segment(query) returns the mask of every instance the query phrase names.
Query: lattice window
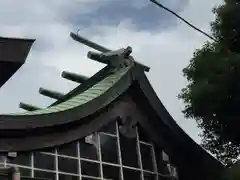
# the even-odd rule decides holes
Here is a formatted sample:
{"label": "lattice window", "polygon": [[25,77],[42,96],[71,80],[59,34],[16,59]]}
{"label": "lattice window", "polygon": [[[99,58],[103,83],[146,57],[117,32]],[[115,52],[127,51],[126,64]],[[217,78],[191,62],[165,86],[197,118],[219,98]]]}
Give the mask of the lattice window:
{"label": "lattice window", "polygon": [[6,160],[5,156],[1,155],[0,156],[0,168],[7,166],[6,165]]}
{"label": "lattice window", "polygon": [[56,180],[92,180],[96,179],[103,180],[153,180],[172,179],[165,176],[165,175],[169,174],[163,162],[162,151],[154,146],[147,137],[142,128],[136,128],[137,135],[136,138],[127,138],[119,132],[118,123],[113,122],[101,129],[99,133],[94,133],[77,141],[51,149],[45,149],[41,151],[26,153],[18,153],[18,156],[12,160],[0,161],[0,165],[4,163],[7,166],[19,166],[22,176],[26,176],[51,179]]}

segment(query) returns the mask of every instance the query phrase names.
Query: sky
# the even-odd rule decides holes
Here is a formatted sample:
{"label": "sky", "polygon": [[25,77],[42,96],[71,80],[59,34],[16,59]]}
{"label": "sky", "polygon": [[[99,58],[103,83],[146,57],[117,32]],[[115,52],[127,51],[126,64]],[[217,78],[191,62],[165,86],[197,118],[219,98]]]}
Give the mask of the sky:
{"label": "sky", "polygon": [[[187,83],[186,79],[182,75],[182,69],[187,66],[192,56],[195,49],[199,48],[209,39],[203,35],[195,31],[185,24],[147,0],[50,0],[24,0],[20,1],[16,0],[0,0],[0,36],[9,37],[31,38],[36,39],[24,65],[0,90],[0,113],[18,112],[23,111],[18,108],[19,102],[29,103],[42,108],[46,107],[51,104],[53,100],[43,96],[38,93],[38,89],[42,87],[61,92],[66,93],[73,89],[77,84],[61,78],[61,72],[65,70],[70,71],[88,76],[92,75],[105,66],[86,58],[87,52],[91,49],[80,44],[72,40],[69,36],[69,32],[79,32],[79,34],[96,42],[110,49],[116,49],[129,46],[133,48],[133,55],[135,59],[151,68],[147,75],[158,96],[176,121],[197,143],[200,143],[199,130],[194,120],[185,119],[182,111],[185,105],[177,97],[181,90]],[[214,20],[214,16],[211,9],[222,2],[222,0],[161,0],[161,3],[173,10],[206,32],[210,32],[210,22]]]}

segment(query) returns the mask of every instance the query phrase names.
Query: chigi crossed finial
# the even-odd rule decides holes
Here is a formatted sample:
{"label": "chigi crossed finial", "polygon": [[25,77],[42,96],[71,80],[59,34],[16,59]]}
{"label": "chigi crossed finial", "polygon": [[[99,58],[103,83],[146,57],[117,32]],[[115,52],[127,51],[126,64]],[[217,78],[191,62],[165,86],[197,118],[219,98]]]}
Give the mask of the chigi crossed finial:
{"label": "chigi crossed finial", "polygon": [[[101,63],[107,64],[107,65],[112,67],[112,72],[118,71],[118,69],[124,67],[128,66],[133,63],[135,63],[143,67],[145,71],[149,71],[150,68],[137,62],[135,62],[132,56],[130,56],[132,52],[132,47],[129,46],[125,48],[121,48],[116,50],[111,50],[98,44],[83,37],[79,35],[74,33],[70,33],[70,37],[72,37],[72,39],[98,51],[101,53],[97,52],[90,51],[86,54],[88,58]],[[64,78],[71,81],[82,84],[83,83],[89,78],[83,75],[74,73],[74,72],[63,71],[61,75]],[[65,95],[61,93],[56,91],[50,90],[44,88],[40,88],[39,91],[40,94],[53,99],[60,101],[63,99]],[[41,109],[37,107],[26,103],[20,103],[19,106],[22,109],[29,111],[33,111],[39,109]]]}

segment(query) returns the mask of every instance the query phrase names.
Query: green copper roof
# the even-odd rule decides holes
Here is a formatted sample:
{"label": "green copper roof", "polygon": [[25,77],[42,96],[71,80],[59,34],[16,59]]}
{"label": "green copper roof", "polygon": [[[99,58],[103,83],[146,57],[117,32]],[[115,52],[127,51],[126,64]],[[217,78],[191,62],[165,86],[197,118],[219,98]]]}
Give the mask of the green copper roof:
{"label": "green copper roof", "polygon": [[[56,102],[56,104],[44,109],[39,109],[35,108],[35,109],[30,106],[26,104],[25,107],[32,109],[28,112],[7,114],[7,118],[23,118],[23,116],[29,117],[30,116],[38,117],[42,115],[56,115],[56,113],[68,112],[68,110],[74,110],[78,107],[88,107],[83,105],[99,97],[104,97],[100,95],[102,95],[114,86],[135,64],[134,59],[130,55],[132,51],[132,47],[123,48],[116,50],[112,51],[103,47],[80,36],[71,33],[72,36],[82,43],[99,51],[103,53],[88,52],[88,56],[90,59],[104,63],[108,65],[108,71],[99,71],[98,80],[88,86],[88,89],[81,89],[84,91],[80,91],[74,96],[69,99],[65,98],[65,95],[60,94],[52,91],[41,88],[39,89],[40,94],[53,98],[60,100],[60,101],[66,99],[64,102]],[[103,103],[99,105],[102,107],[107,104]],[[111,102],[115,97],[109,97]],[[66,73],[63,73],[64,77],[65,77]],[[74,74],[74,81],[76,77]],[[86,82],[84,80],[83,84]],[[70,75],[73,77],[73,74]],[[5,115],[1,115],[2,117]]]}
{"label": "green copper roof", "polygon": [[83,92],[77,95],[66,101],[61,103],[54,106],[49,107],[49,108],[32,111],[20,113],[10,114],[13,115],[39,115],[43,114],[54,113],[67,110],[83,105],[92,100],[100,96],[104,93],[109,89],[124,76],[132,66],[131,64],[130,66],[126,67],[120,69],[114,73],[107,76],[102,80],[97,83],[90,88]]}

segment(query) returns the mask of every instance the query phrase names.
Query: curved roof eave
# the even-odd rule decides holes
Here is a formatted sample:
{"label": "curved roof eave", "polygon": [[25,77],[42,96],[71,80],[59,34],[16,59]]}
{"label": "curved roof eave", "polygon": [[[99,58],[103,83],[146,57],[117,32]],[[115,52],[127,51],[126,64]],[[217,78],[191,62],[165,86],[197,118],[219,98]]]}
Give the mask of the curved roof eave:
{"label": "curved roof eave", "polygon": [[[133,65],[125,67],[113,73],[111,73],[94,85],[81,93],[74,96],[69,99],[68,100],[45,109],[35,110],[35,111],[12,114],[0,115],[0,131],[24,130],[44,127],[48,127],[65,124],[78,120],[92,114],[107,105],[111,102],[116,98],[130,86],[132,79],[128,78],[132,76],[128,75],[133,67]],[[115,89],[119,92],[116,95]],[[122,84],[121,81],[126,81]],[[118,85],[121,84],[121,86]]]}
{"label": "curved roof eave", "polygon": [[[190,153],[194,159],[201,159],[200,161],[204,162],[205,165],[210,164],[214,166],[214,167],[221,168],[225,167],[225,165],[221,162],[211,155],[204,149],[191,138],[186,133],[177,123],[169,113],[161,101],[158,97],[144,73],[138,73],[137,80],[139,87],[150,104],[150,105],[154,110],[157,114],[157,115],[161,120],[170,132],[174,138],[173,141],[177,142],[177,149],[185,153],[186,157],[190,157]],[[153,131],[156,132],[156,130],[150,129],[145,128],[146,132],[150,134],[152,134]],[[157,136],[160,134],[154,133],[156,137],[156,139],[161,139],[161,137]],[[154,121],[154,119],[151,120]],[[156,128],[158,127],[153,127]]]}
{"label": "curved roof eave", "polygon": [[[95,113],[108,105],[127,90],[135,80],[139,85],[140,90],[144,95],[164,125],[171,133],[174,141],[176,142],[177,148],[187,156],[191,154],[195,157],[201,156],[205,165],[208,163],[214,164],[219,167],[224,167],[221,163],[215,159],[197,144],[178,126],[174,119],[173,119],[155,93],[142,68],[135,64],[133,66],[121,69],[121,70],[107,76],[101,81],[96,84],[93,89],[97,87],[96,85],[103,85],[103,82],[108,82],[106,87],[103,92],[94,98],[90,99],[84,103],[78,103],[61,111],[49,113],[42,111],[28,112],[21,115],[0,115],[0,132],[3,136],[5,131],[13,132],[15,130],[20,130],[25,131],[26,129],[41,128],[58,125],[65,125],[72,122],[79,122],[86,117]],[[92,123],[95,123],[94,127],[99,126],[108,120],[105,119],[100,122],[90,122],[83,128],[79,126],[78,135],[74,132],[68,132],[67,135],[63,135],[64,141],[59,142],[59,135],[55,133],[56,135],[52,132],[43,137],[37,136],[39,135],[28,137],[31,138],[32,145],[27,147],[19,147],[18,143],[21,138],[14,139],[16,138],[7,137],[0,140],[0,145],[2,145],[0,152],[6,152],[10,150],[23,150],[50,147],[74,140],[71,134],[74,134],[74,138],[78,138],[76,136],[82,137],[91,132],[90,131],[83,130],[90,127]],[[67,101],[56,105],[58,107],[67,102],[73,102],[77,97],[82,95],[85,92],[73,97]],[[41,145],[33,139],[45,139]],[[152,129],[145,129],[147,133],[151,134]],[[157,141],[158,137],[153,141]],[[23,142],[26,138],[22,138]],[[87,90],[89,92],[91,88]],[[156,132],[156,129],[152,130]],[[55,107],[53,106],[49,108]]]}

